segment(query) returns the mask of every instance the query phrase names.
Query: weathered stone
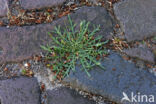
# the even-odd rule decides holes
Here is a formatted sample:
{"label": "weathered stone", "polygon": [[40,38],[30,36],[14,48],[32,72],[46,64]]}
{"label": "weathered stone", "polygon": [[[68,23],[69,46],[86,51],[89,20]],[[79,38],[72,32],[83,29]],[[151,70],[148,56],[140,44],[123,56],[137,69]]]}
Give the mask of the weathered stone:
{"label": "weathered stone", "polygon": [[0,56],[3,52],[3,50],[0,46]]}
{"label": "weathered stone", "polygon": [[8,0],[0,0],[0,17],[6,16],[8,12]]}
{"label": "weathered stone", "polygon": [[156,36],[156,4],[156,0],[125,0],[120,2],[115,4],[114,6],[114,10],[116,17],[117,15],[118,20],[120,20],[122,28],[124,29],[125,34],[126,38],[128,41],[141,40],[148,37],[155,36]]}
{"label": "weathered stone", "polygon": [[115,25],[115,21],[113,21],[113,20],[105,8],[101,7],[82,7],[82,8],[76,11],[76,13],[71,14],[71,17],[74,21],[75,22],[78,24],[83,20],[90,21],[91,25],[90,23],[90,27],[91,31],[93,29],[92,25],[95,24],[95,26],[101,25],[100,26],[100,32],[97,33],[97,35],[103,35],[103,36],[105,39],[108,38],[106,39],[110,38],[108,39],[112,38],[110,34],[111,33],[113,32],[113,26]]}
{"label": "weathered stone", "polygon": [[134,48],[126,49],[122,52],[124,52],[128,55],[132,57],[135,57],[141,59],[145,61],[147,61],[151,63],[155,63],[154,56],[154,55],[148,48],[142,47],[137,47],[139,48]]}
{"label": "weathered stone", "polygon": [[31,78],[19,77],[21,78],[9,79],[0,81],[0,98],[1,104],[40,104],[40,90],[36,79],[32,78]]}
{"label": "weathered stone", "polygon": [[156,59],[156,44],[152,49],[152,51],[155,57],[155,61]]}
{"label": "weathered stone", "polygon": [[48,101],[47,99],[48,102],[46,103],[51,104],[96,104],[96,102],[92,101],[90,101],[77,93],[76,91],[66,88],[62,87],[57,89],[47,91],[48,96],[47,97]]}
{"label": "weathered stone", "polygon": [[[117,102],[121,103],[121,99],[123,98],[123,94],[121,93],[125,92],[130,98],[132,92],[136,95],[139,91],[141,95],[145,94],[148,96],[152,94],[152,95],[156,96],[156,80],[155,76],[146,70],[141,70],[137,68],[136,68],[135,64],[131,63],[128,62],[121,58],[118,54],[114,53],[111,53],[108,57],[104,59],[101,63],[105,68],[105,70],[103,70],[98,67],[94,67],[93,70],[90,70],[91,77],[89,78],[86,74],[85,72],[80,70],[81,67],[77,65],[76,68],[76,72],[71,72],[69,75],[69,77],[66,77],[63,81],[64,83],[68,83],[69,84],[73,87],[79,88],[86,91],[101,95]],[[127,102],[123,102],[123,104],[130,104]],[[146,102],[144,102],[140,104],[146,104]]]}
{"label": "weathered stone", "polygon": [[96,5],[98,4],[99,0],[87,0],[90,2]]}
{"label": "weathered stone", "polygon": [[41,51],[40,45],[45,44],[47,42],[48,44],[49,36],[47,34],[48,31],[51,31],[52,27],[52,25],[48,24],[44,24],[42,25],[32,26],[16,27],[12,27],[8,28],[8,29],[4,27],[0,27],[0,46],[2,50],[0,56],[0,63],[2,63],[8,61],[20,61],[24,59],[30,58],[31,56],[35,54],[39,54]]}
{"label": "weathered stone", "polygon": [[65,0],[20,0],[21,6],[22,8],[27,9],[38,9],[42,8],[55,6],[58,5],[63,4],[63,2],[67,1]]}
{"label": "weathered stone", "polygon": [[[52,31],[55,25],[61,25],[63,29],[64,25],[64,23],[68,21],[67,15],[57,20],[50,24],[41,24],[32,26],[14,27],[7,28],[3,27],[0,27],[0,63],[11,61],[20,61],[24,59],[30,58],[32,55],[36,55],[43,51],[42,50],[40,47],[40,45],[44,45],[50,42],[51,40],[47,34],[47,32]],[[72,16],[71,17],[78,25],[81,20],[86,20],[91,22],[91,26],[92,24],[99,25],[100,23],[101,27],[101,31],[96,35],[103,35],[105,39],[106,38],[110,36],[110,32],[114,31],[113,30],[113,23],[111,18],[108,13],[104,8],[100,7],[83,7],[70,15]]]}

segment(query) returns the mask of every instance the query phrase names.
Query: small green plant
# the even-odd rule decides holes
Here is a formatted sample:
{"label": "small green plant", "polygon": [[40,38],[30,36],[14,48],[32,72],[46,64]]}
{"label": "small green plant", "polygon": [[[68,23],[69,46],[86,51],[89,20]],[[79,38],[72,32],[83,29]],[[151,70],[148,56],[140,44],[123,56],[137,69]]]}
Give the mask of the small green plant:
{"label": "small green plant", "polygon": [[[77,29],[76,28],[77,25],[73,23],[73,22],[70,17],[71,16],[68,16],[69,20],[69,24],[68,26],[66,25],[62,33],[62,29],[59,27],[61,26],[55,27],[54,31],[50,32],[49,33],[50,38],[52,39],[52,43],[49,45],[45,46],[41,46],[41,48],[49,52],[48,53],[46,57],[46,58],[52,61],[51,64],[54,72],[55,71],[56,72],[56,76],[61,73],[63,77],[63,78],[69,74],[70,70],[75,71],[75,66],[78,61],[82,66],[82,69],[80,70],[84,70],[89,77],[91,76],[89,72],[89,71],[93,66],[97,65],[104,69],[97,57],[99,57],[103,55],[103,54],[107,54],[107,50],[102,46],[108,42],[109,41],[101,42],[102,36],[99,36],[101,35],[95,37],[95,34],[100,30],[100,26],[93,26],[94,28],[91,32],[89,29],[90,22],[82,21],[81,21],[79,26],[79,30]],[[56,36],[52,35],[55,34]]]}
{"label": "small green plant", "polygon": [[23,76],[24,75],[26,74],[26,70],[24,68],[22,71]]}

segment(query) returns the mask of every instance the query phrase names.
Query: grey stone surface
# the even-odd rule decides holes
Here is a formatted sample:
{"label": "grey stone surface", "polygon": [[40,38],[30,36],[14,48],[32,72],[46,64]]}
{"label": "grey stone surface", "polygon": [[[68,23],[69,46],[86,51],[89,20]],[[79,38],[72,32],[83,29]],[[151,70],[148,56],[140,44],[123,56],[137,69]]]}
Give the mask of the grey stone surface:
{"label": "grey stone surface", "polygon": [[[82,21],[81,20],[91,21],[90,22],[92,26],[94,23],[96,26],[100,25],[100,32],[96,33],[99,35],[103,35],[103,36],[105,39],[112,38],[110,34],[111,33],[113,32],[113,26],[115,25],[115,21],[113,21],[113,20],[105,8],[101,7],[82,7],[82,8],[76,11],[76,13],[71,14],[71,18],[78,24]],[[91,30],[93,29],[91,25],[90,28]]]}
{"label": "grey stone surface", "polygon": [[6,28],[4,27],[0,27],[0,44],[1,50],[0,59],[0,63],[2,63],[8,61],[19,61],[24,59],[31,58],[31,56],[35,54],[39,54],[41,51],[40,45],[47,43],[48,43],[49,37],[47,34],[48,31],[51,31],[52,27],[52,25],[50,24],[44,24],[42,25],[33,26],[15,27]]}
{"label": "grey stone surface", "polygon": [[0,17],[6,16],[8,12],[8,0],[0,0]]}
{"label": "grey stone surface", "polygon": [[[67,83],[74,87],[82,89],[92,93],[99,94],[110,99],[119,103],[121,103],[121,99],[123,98],[123,94],[121,93],[125,92],[129,97],[131,100],[131,93],[137,94],[138,92],[143,95],[144,94],[148,95],[148,96],[152,94],[152,95],[156,96],[156,77],[152,74],[146,70],[139,69],[132,63],[130,63],[121,58],[121,56],[116,53],[111,53],[108,57],[104,59],[101,63],[105,68],[105,70],[103,70],[98,67],[94,67],[93,70],[90,71],[91,76],[90,78],[86,75],[87,74],[79,69],[81,68],[78,64],[76,68],[76,72],[71,72],[69,75],[69,77],[67,77],[62,81],[65,83]],[[122,103],[124,104],[128,104],[130,103],[126,101]],[[146,102],[142,102],[141,104],[147,104]],[[135,104],[133,103],[135,102],[131,103],[129,104]]]}
{"label": "grey stone surface", "polygon": [[152,48],[152,51],[155,57],[156,60],[156,46],[155,44]]}
{"label": "grey stone surface", "polygon": [[25,9],[38,9],[46,7],[50,7],[63,4],[63,2],[67,1],[65,0],[20,0],[21,6],[22,7]]}
{"label": "grey stone surface", "polygon": [[96,104],[96,102],[88,100],[89,99],[82,97],[84,96],[79,95],[76,91],[66,88],[63,87],[59,88],[52,90],[47,91],[48,97],[47,95],[48,102],[46,103],[51,104]]}
{"label": "grey stone surface", "polygon": [[97,5],[99,0],[87,0],[90,2],[96,5]]}
{"label": "grey stone surface", "polygon": [[[44,45],[48,43],[51,40],[47,34],[47,32],[52,31],[54,28],[54,26],[61,25],[61,27],[65,27],[64,26],[63,24],[68,21],[67,16],[65,16],[55,21],[50,24],[42,24],[30,26],[16,27],[16,26],[8,28],[2,27],[0,27],[0,63],[2,63],[10,61],[20,61],[24,59],[30,58],[33,55],[39,54],[42,50],[40,47],[40,45]],[[81,20],[86,20],[91,22],[91,24],[99,25],[100,23],[101,27],[101,31],[96,35],[103,35],[105,39],[106,38],[110,36],[110,32],[114,31],[113,30],[113,23],[111,18],[106,10],[107,9],[105,9],[101,7],[83,7],[70,15],[72,16],[71,17],[78,25]],[[92,29],[91,26],[90,29]]]}
{"label": "grey stone surface", "polygon": [[19,78],[9,79],[5,80],[1,80],[0,83],[0,104],[40,104],[40,90],[36,79],[32,78],[29,78],[21,77]]}
{"label": "grey stone surface", "polygon": [[148,37],[155,36],[156,36],[156,4],[156,0],[120,0],[122,1],[114,5],[114,12],[118,19],[121,23],[121,25],[124,30],[126,38],[128,41],[141,40]]}
{"label": "grey stone surface", "polygon": [[137,47],[139,48],[134,48],[126,49],[122,52],[124,52],[128,55],[132,57],[135,57],[143,60],[151,63],[155,63],[154,54],[146,47]]}

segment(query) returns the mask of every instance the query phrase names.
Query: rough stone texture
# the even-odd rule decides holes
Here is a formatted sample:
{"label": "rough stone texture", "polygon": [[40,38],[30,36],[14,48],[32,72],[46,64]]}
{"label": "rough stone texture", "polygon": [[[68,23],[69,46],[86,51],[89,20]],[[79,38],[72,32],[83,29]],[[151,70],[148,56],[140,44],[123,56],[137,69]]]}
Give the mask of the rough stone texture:
{"label": "rough stone texture", "polygon": [[66,88],[61,87],[61,88],[56,89],[47,91],[48,97],[47,95],[48,102],[46,103],[51,104],[96,104],[96,102],[90,101],[77,93],[76,91]]}
{"label": "rough stone texture", "polygon": [[156,59],[156,45],[152,47],[152,51]]}
{"label": "rough stone texture", "polygon": [[48,37],[49,38],[46,32],[51,30],[51,27],[53,27],[49,24],[44,25],[31,26],[17,27],[12,27],[8,28],[8,29],[4,27],[0,27],[0,45],[2,52],[1,50],[0,59],[0,63],[8,61],[20,61],[20,60],[29,58],[33,55],[36,54],[40,54],[38,53],[42,51],[41,50],[40,45],[44,44],[49,41]]}
{"label": "rough stone texture", "polygon": [[[20,61],[24,59],[30,58],[33,55],[38,54],[42,51],[40,47],[40,45],[42,45],[46,44],[51,40],[47,34],[49,31],[53,30],[54,26],[58,25],[58,24],[64,27],[64,22],[67,22],[67,16],[66,16],[57,20],[50,24],[43,24],[31,26],[15,27],[6,28],[4,27],[0,27],[0,63],[11,61]],[[82,7],[82,8],[76,11],[75,13],[71,14],[71,17],[78,25],[81,20],[86,20],[91,21],[92,24],[101,25],[101,31],[96,35],[102,35],[105,37],[109,37],[111,32],[113,31],[113,23],[111,18],[108,13],[104,8],[100,7]]]}
{"label": "rough stone texture", "polygon": [[[101,7],[82,7],[82,8],[76,11],[76,13],[73,13],[71,16],[72,20],[73,19],[78,25],[82,19],[83,20],[90,21],[92,26],[93,24],[97,25],[95,26],[100,25],[100,32],[96,33],[99,35],[103,35],[105,39],[112,38],[110,34],[111,33],[113,33],[113,26],[115,25],[115,21],[113,21],[113,20],[109,14],[106,10],[105,8]],[[91,31],[93,29],[91,25],[90,27]]]}
{"label": "rough stone texture", "polygon": [[46,7],[50,7],[58,5],[63,4],[63,2],[67,1],[65,0],[20,0],[21,6],[25,9],[38,9]]}
{"label": "rough stone texture", "polygon": [[120,21],[125,33],[126,38],[128,41],[141,40],[148,37],[155,36],[156,36],[156,4],[156,0],[124,0],[114,5],[114,10],[115,14]]}
{"label": "rough stone texture", "polygon": [[31,78],[19,77],[21,78],[9,79],[0,81],[0,98],[1,104],[40,104],[40,90],[36,79],[32,78]]}
{"label": "rough stone texture", "polygon": [[8,0],[0,0],[0,17],[6,16],[8,12]]}
{"label": "rough stone texture", "polygon": [[132,57],[135,57],[141,59],[145,61],[147,61],[151,63],[155,63],[154,56],[154,55],[149,49],[144,47],[145,48],[141,47],[137,47],[139,48],[135,48],[125,49],[124,52],[128,55]]}
{"label": "rough stone texture", "polygon": [[[82,67],[78,66],[76,67],[76,71],[75,73],[71,72],[68,77],[64,79],[64,83],[67,83],[74,87],[76,87],[96,94],[100,94],[101,95],[117,102],[121,103],[121,98],[123,97],[122,92],[125,92],[129,97],[132,91],[135,95],[136,94],[139,92],[142,94],[151,95],[152,93],[155,97],[156,95],[156,77],[152,74],[146,70],[141,70],[137,68],[136,67],[133,63],[130,63],[122,59],[119,55],[115,53],[111,53],[109,56],[102,61],[102,64],[105,68],[105,70],[103,70],[98,67],[94,67],[94,69],[90,71],[91,76],[90,78],[86,75],[87,74],[79,69]],[[123,102],[123,104],[130,104],[127,102]],[[145,103],[140,103],[143,104]]]}
{"label": "rough stone texture", "polygon": [[87,0],[90,2],[96,5],[98,4],[99,0]]}

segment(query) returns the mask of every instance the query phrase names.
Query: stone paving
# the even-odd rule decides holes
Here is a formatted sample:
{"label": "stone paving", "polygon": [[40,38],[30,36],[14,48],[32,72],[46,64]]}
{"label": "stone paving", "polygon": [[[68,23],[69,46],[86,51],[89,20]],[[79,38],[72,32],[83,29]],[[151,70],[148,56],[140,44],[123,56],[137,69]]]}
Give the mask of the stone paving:
{"label": "stone paving", "polygon": [[121,26],[123,27],[125,34],[126,38],[128,41],[141,40],[148,37],[155,36],[156,34],[156,1],[154,0],[125,0],[125,1],[115,4],[114,8],[114,12],[117,17],[121,22]]}
{"label": "stone paving", "polygon": [[43,0],[45,1],[41,0],[32,0],[34,1],[30,0],[20,0],[21,6],[22,8],[27,9],[39,9],[47,7],[50,7],[63,4],[64,1],[65,3],[65,0]]}
{"label": "stone paving", "polygon": [[132,57],[136,57],[149,62],[154,63],[155,62],[154,55],[151,51],[151,50],[146,47],[136,47],[138,48],[133,48],[124,50],[124,52],[128,55]]}
{"label": "stone paving", "polygon": [[0,17],[2,17],[7,16],[8,10],[8,0],[0,0]]}
{"label": "stone paving", "polygon": [[[124,91],[129,98],[132,92],[135,94],[143,94],[156,96],[156,24],[156,0],[82,0],[10,0],[0,0],[0,104],[135,104],[155,104],[156,102],[138,102],[126,101],[122,102],[123,93]],[[100,25],[101,29],[96,35],[103,35],[103,40],[110,40],[109,47],[110,54],[101,61],[101,65],[105,66],[105,70],[101,70],[98,66],[93,68],[95,69],[90,71],[91,77],[87,77],[85,73],[80,71],[81,66],[77,65],[76,73],[70,72],[69,77],[66,77],[61,83],[53,79],[53,73],[43,64],[45,63],[41,56],[44,56],[44,52],[40,47],[40,45],[44,45],[51,42],[46,32],[53,30],[55,26],[59,26],[64,27],[64,23],[67,23],[67,14],[69,14],[74,22],[78,24],[82,20],[86,20],[91,22],[91,24]],[[127,47],[122,47],[122,42],[126,43]],[[91,29],[94,27],[88,27]],[[111,48],[115,46],[115,49]],[[68,88],[72,86],[72,89]],[[57,12],[53,9],[54,7]]]}
{"label": "stone paving", "polygon": [[[64,79],[64,83],[70,83],[71,86],[85,90],[89,92],[95,93],[110,98],[108,99],[112,99],[115,101],[120,103],[121,100],[123,96],[121,92],[126,92],[130,97],[130,93],[133,92],[136,94],[139,92],[143,94],[150,94],[156,96],[156,80],[154,75],[152,75],[148,72],[138,68],[132,63],[130,63],[121,58],[121,56],[115,53],[111,53],[108,57],[101,62],[102,64],[105,68],[105,70],[103,70],[97,67],[94,67],[93,70],[90,71],[91,77],[87,77],[86,73],[80,70],[81,68],[81,66],[77,66],[76,70],[77,71],[73,73],[72,71],[69,76],[70,77],[68,77]],[[126,102],[122,104],[128,104],[128,102]],[[143,102],[140,104],[144,104]]]}
{"label": "stone paving", "polygon": [[40,88],[36,79],[34,78],[27,78],[21,77],[19,78],[14,78],[0,81],[0,103],[3,104],[39,104],[40,102]]}
{"label": "stone paving", "polygon": [[79,95],[76,91],[61,87],[62,88],[55,89],[51,91],[47,91],[48,95],[47,93],[48,97],[48,104],[96,104],[96,102],[92,101],[90,101]]}
{"label": "stone paving", "polygon": [[[66,17],[61,18],[51,23],[47,24],[41,24],[33,26],[29,26],[17,27],[16,26],[8,28],[4,27],[0,27],[0,39],[1,39],[0,43],[0,47],[1,47],[3,52],[1,52],[0,57],[0,63],[8,61],[21,61],[21,60],[30,58],[31,56],[39,54],[39,53],[43,51],[41,50],[40,45],[44,45],[48,43],[51,39],[49,39],[48,32],[54,29],[55,26],[63,24],[68,20],[66,15]],[[82,7],[82,8],[78,10],[73,14],[71,14],[71,18],[73,19],[75,23],[79,23],[81,19],[82,20],[86,20],[91,22],[96,25],[101,25],[101,30],[98,34],[103,36],[109,38],[111,32],[114,32],[112,31],[113,25],[113,21],[104,8],[100,7]],[[93,13],[94,15],[94,16],[92,15]]]}

